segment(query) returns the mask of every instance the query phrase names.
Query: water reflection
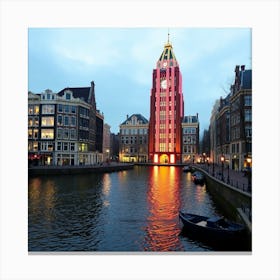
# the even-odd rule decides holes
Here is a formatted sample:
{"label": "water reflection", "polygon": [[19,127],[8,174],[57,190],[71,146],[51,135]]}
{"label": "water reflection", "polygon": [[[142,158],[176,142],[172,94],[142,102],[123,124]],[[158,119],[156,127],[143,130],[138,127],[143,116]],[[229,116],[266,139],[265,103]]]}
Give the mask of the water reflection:
{"label": "water reflection", "polygon": [[149,181],[148,194],[148,203],[149,215],[147,219],[147,225],[144,232],[146,232],[144,250],[157,251],[171,251],[180,248],[180,244],[178,237],[180,230],[178,227],[177,219],[180,206],[180,194],[179,196],[180,178],[181,173],[179,169],[175,169],[175,167],[156,166],[151,169]]}
{"label": "water reflection", "polygon": [[179,222],[178,214],[179,210],[183,210],[207,216],[218,214],[214,204],[205,187],[197,186],[193,184],[189,173],[183,173],[181,167],[154,166],[156,167],[136,167],[132,170],[106,174],[94,174],[66,176],[48,176],[29,179],[28,200],[28,251],[140,251],[200,251],[211,250],[198,242],[180,234],[182,228]]}

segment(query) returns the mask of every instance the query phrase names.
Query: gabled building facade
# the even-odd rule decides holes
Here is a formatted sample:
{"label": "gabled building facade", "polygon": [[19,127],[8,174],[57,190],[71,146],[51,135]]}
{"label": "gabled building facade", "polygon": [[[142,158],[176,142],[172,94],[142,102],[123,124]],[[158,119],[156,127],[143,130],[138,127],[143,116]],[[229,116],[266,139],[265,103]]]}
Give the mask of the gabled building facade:
{"label": "gabled building facade", "polygon": [[185,116],[182,123],[182,162],[185,163],[193,163],[195,162],[199,152],[199,125],[198,114],[194,116]]}
{"label": "gabled building facade", "polygon": [[230,127],[231,145],[230,149],[231,153],[231,163],[232,169],[240,170],[246,166],[251,166],[252,162],[252,70],[246,70],[244,65],[240,66],[237,65],[235,69],[235,83],[231,86],[230,109],[230,114],[231,118]]}
{"label": "gabled building facade", "polygon": [[184,113],[184,105],[182,89],[182,75],[171,44],[169,41],[165,44],[162,54],[156,64],[156,68],[153,70],[152,81],[152,86],[150,100],[150,111],[149,134],[149,161],[153,163],[160,163],[164,164],[181,162],[182,156],[182,124]]}
{"label": "gabled building facade", "polygon": [[96,150],[97,143],[96,136],[96,108],[94,88],[94,84],[92,81],[91,87],[81,88],[66,88],[58,93],[54,93],[48,90],[40,94],[28,93],[28,154],[29,164],[34,165],[88,165],[102,161],[102,152]]}
{"label": "gabled building facade", "polygon": [[124,121],[120,126],[120,133],[119,137],[120,141],[119,156],[119,160],[122,162],[148,162],[148,121],[145,117],[140,114],[133,114]]}

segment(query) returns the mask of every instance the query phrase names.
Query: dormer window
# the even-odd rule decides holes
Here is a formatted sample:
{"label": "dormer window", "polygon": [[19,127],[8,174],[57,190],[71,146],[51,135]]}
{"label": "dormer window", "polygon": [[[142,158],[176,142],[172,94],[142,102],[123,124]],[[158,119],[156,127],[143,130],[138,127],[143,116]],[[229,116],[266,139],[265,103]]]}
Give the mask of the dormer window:
{"label": "dormer window", "polygon": [[67,90],[64,92],[65,96],[66,101],[67,100],[71,100],[72,96],[72,92],[69,90]]}

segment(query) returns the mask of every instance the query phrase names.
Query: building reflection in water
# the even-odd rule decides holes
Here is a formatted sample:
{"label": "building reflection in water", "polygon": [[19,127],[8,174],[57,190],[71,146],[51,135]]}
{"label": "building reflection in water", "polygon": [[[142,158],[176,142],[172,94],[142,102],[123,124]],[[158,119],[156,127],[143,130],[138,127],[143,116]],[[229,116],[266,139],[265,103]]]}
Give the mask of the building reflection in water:
{"label": "building reflection in water", "polygon": [[180,206],[180,188],[181,170],[175,167],[159,166],[155,166],[151,168],[149,181],[148,194],[147,201],[148,199],[148,208],[149,212],[147,220],[147,225],[145,229],[145,238],[144,251],[172,251],[177,250],[181,246],[179,243],[178,236],[180,232],[178,217],[178,213]]}
{"label": "building reflection in water", "polygon": [[103,176],[102,185],[103,186],[102,189],[102,193],[104,197],[103,200],[103,204],[106,208],[107,207],[110,205],[109,199],[109,196],[111,188],[111,186],[112,184],[110,175],[107,173],[106,172]]}

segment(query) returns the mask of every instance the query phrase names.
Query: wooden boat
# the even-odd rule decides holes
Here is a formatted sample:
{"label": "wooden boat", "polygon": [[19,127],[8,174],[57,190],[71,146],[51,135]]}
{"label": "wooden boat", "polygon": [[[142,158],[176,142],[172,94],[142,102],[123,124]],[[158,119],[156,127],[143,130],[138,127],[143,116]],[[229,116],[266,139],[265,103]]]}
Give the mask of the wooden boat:
{"label": "wooden boat", "polygon": [[192,173],[192,179],[195,184],[203,185],[205,182],[205,178],[203,174],[204,173],[198,172],[200,171],[196,171]]}
{"label": "wooden boat", "polygon": [[229,221],[221,217],[211,217],[211,218],[194,214],[189,213],[185,213],[180,210],[179,216],[184,225],[184,229],[190,233],[195,237],[207,239],[207,241],[215,241],[221,243],[235,241],[242,237],[245,232],[245,226],[240,224]]}

